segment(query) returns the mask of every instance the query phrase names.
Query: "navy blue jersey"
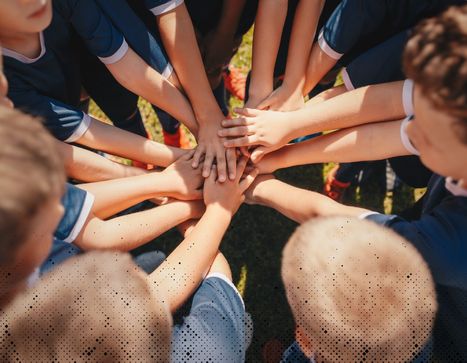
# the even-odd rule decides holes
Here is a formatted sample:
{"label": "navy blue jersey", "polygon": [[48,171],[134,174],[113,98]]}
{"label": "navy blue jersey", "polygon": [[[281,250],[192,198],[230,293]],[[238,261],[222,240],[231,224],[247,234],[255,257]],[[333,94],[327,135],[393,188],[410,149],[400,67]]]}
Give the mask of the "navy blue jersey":
{"label": "navy blue jersey", "polygon": [[81,231],[84,225],[84,224],[91,212],[94,200],[94,196],[90,193],[71,184],[67,183],[66,186],[66,190],[61,202],[64,208],[64,214],[55,232],[55,238],[70,243],[74,241]]}
{"label": "navy blue jersey", "polygon": [[17,108],[33,115],[42,117],[46,126],[54,136],[63,141],[72,142],[80,138],[87,129],[91,119],[79,109],[81,88],[79,62],[75,49],[76,34],[83,39],[90,51],[104,63],[112,63],[120,60],[128,50],[128,46],[123,36],[113,25],[93,0],[54,0],[53,5],[53,17],[50,26],[40,34],[41,46],[41,53],[37,58],[31,59],[8,49],[3,48],[4,56],[4,70],[9,82],[9,91],[8,95]]}
{"label": "navy blue jersey", "polygon": [[[95,0],[102,11],[112,22],[113,26],[121,32],[124,36],[131,49],[137,53],[142,59],[158,72],[167,78],[173,70],[162,44],[154,16],[147,10],[141,0]],[[167,5],[164,9],[171,9],[174,1],[169,1]],[[162,6],[167,2],[158,1]]]}
{"label": "navy blue jersey", "polygon": [[172,337],[172,343],[171,362],[222,362],[243,363],[245,359],[245,353],[251,339],[251,331],[252,327],[250,317],[245,311],[243,301],[235,287],[226,277],[220,274],[211,274],[203,282],[194,295],[190,312],[181,325],[174,326]]}
{"label": "navy blue jersey", "polygon": [[144,2],[146,6],[153,14],[157,16],[170,11],[174,9],[184,2],[183,0],[144,0]]}
{"label": "navy blue jersey", "polygon": [[414,245],[425,259],[431,271],[437,288],[439,307],[434,333],[434,347],[440,358],[449,357],[448,361],[467,361],[467,299],[467,194],[451,192],[455,187],[443,177],[435,175],[431,180],[425,195],[421,218],[414,221],[407,221],[396,215],[371,214],[366,218],[388,227],[392,229],[404,237]]}

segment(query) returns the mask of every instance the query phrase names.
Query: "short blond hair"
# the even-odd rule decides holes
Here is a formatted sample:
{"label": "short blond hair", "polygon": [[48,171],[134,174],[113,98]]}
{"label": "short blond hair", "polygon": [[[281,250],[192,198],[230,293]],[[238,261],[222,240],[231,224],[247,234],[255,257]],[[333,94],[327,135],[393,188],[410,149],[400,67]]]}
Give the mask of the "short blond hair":
{"label": "short blond hair", "polygon": [[169,362],[171,329],[171,318],[167,308],[151,292],[149,285],[128,255],[109,252],[92,252],[69,260],[49,274],[37,286],[15,300],[3,313],[0,319],[3,332],[0,348],[0,360],[4,362],[25,361],[52,361],[121,362],[125,361],[144,362]]}
{"label": "short blond hair", "polygon": [[432,278],[428,267],[416,249],[404,239],[392,231],[368,221],[341,217],[313,219],[299,227],[290,239],[283,252],[282,274],[288,299],[298,326],[302,328],[319,356],[328,362],[379,361],[402,362],[413,358],[429,338],[437,306]]}

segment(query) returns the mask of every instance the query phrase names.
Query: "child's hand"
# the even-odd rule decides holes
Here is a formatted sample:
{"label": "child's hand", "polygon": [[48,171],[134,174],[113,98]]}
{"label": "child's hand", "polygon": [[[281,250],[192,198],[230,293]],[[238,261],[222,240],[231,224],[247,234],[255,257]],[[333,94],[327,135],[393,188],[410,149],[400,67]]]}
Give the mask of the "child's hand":
{"label": "child's hand", "polygon": [[201,168],[193,168],[192,165],[194,151],[188,152],[172,164],[170,165],[163,171],[161,173],[166,179],[168,193],[167,196],[183,200],[187,200],[202,199],[202,187],[204,180],[201,174]]}
{"label": "child's hand", "polygon": [[205,178],[209,177],[214,160],[216,161],[217,171],[219,177],[219,181],[223,182],[227,180],[227,172],[229,175],[230,180],[234,180],[236,176],[236,154],[235,149],[226,149],[224,145],[224,140],[218,136],[218,127],[216,123],[210,123],[212,124],[200,126],[198,137],[198,145],[194,154],[192,162],[192,167],[197,169],[204,156],[204,163],[202,173],[203,177]]}
{"label": "child's hand", "polygon": [[265,99],[258,104],[257,108],[261,110],[268,110],[285,112],[298,110],[304,107],[305,103],[300,88],[298,91],[290,90],[288,88],[284,83],[276,89]]}
{"label": "child's hand", "polygon": [[270,174],[267,174],[263,175],[259,175],[245,192],[245,203],[249,204],[250,205],[261,204],[260,200],[261,198],[261,187],[265,185],[269,180],[275,180],[275,179],[274,175]]}
{"label": "child's hand", "polygon": [[223,129],[219,130],[219,136],[230,138],[223,143],[227,148],[238,147],[259,146],[252,152],[251,157],[252,162],[257,163],[266,154],[278,149],[286,144],[290,141],[288,136],[289,130],[287,119],[284,113],[269,111],[264,111],[248,109],[237,109],[234,111],[243,116],[235,119],[225,120],[222,123]]}
{"label": "child's hand", "polygon": [[244,175],[244,173],[248,160],[245,156],[238,161],[235,180],[229,180],[223,183],[217,181],[216,169],[214,166],[209,177],[206,181],[204,187],[204,200],[208,209],[212,206],[219,206],[223,209],[228,212],[230,216],[233,216],[244,200],[244,193],[254,180],[258,173],[257,169],[253,169]]}

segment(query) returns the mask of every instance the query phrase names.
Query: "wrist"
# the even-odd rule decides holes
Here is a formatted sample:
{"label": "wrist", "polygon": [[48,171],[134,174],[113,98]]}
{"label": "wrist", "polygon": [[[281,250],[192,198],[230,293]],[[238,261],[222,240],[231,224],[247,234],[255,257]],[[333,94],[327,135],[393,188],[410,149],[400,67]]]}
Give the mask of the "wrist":
{"label": "wrist", "polygon": [[206,205],[206,213],[209,213],[215,215],[218,220],[224,221],[228,223],[230,223],[231,220],[235,212],[231,209],[223,206],[217,202],[213,202]]}

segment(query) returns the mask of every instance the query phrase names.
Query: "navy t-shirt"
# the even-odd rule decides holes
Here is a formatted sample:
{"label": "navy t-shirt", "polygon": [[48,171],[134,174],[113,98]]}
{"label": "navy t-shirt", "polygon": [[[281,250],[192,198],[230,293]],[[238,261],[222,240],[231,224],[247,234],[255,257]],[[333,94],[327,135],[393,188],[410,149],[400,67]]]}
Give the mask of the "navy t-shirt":
{"label": "navy t-shirt", "polygon": [[114,63],[121,59],[126,53],[128,46],[121,32],[117,30],[93,0],[53,0],[53,18],[50,26],[40,34],[41,44],[41,51],[39,56],[33,60],[3,47],[4,57],[4,70],[9,83],[9,97],[14,103],[16,107],[26,112],[43,118],[45,126],[51,131],[54,136],[63,141],[72,142],[78,139],[85,133],[90,122],[89,116],[85,115],[78,107],[80,99],[81,87],[79,66],[74,44],[77,35],[82,38],[90,51],[104,63]]}
{"label": "navy t-shirt", "polygon": [[395,215],[370,214],[366,218],[373,221],[391,228],[412,243],[419,251],[426,261],[431,271],[436,285],[439,307],[434,332],[434,349],[436,357],[444,361],[467,361],[467,215],[467,193],[460,192],[456,193],[454,184],[435,174],[431,180],[425,196],[421,218],[414,221],[407,221]]}

